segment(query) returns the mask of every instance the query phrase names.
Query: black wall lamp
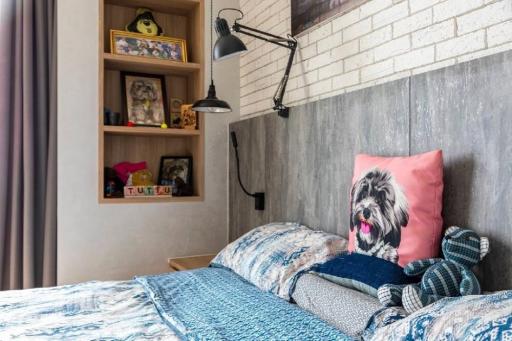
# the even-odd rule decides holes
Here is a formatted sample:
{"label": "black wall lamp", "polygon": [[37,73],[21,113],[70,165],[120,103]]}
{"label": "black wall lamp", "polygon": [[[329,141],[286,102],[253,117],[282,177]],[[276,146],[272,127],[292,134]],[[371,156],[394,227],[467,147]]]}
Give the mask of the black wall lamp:
{"label": "black wall lamp", "polygon": [[[210,55],[210,84],[207,97],[203,99],[197,101],[192,105],[192,110],[200,112],[211,113],[228,113],[232,111],[231,107],[227,102],[217,98],[216,95],[216,89],[214,84],[213,75],[213,52]],[[210,17],[210,51],[212,50],[213,38],[213,31],[212,27],[213,15],[213,0],[210,0],[210,10],[211,8]]]}
{"label": "black wall lamp", "polygon": [[240,33],[289,49],[290,53],[286,68],[285,73],[280,82],[273,97],[274,106],[273,109],[278,111],[279,116],[287,118],[289,115],[289,108],[283,104],[283,100],[289,76],[297,46],[297,40],[290,35],[285,38],[246,26],[240,24],[237,22],[243,18],[243,12],[234,8],[224,8],[219,11],[215,23],[215,28],[218,38],[213,49],[213,59],[217,61],[231,57],[247,51],[245,44],[236,36],[232,34],[226,19],[220,17],[221,13],[229,10],[239,12],[242,16],[236,19],[232,27],[233,31]]}
{"label": "black wall lamp", "polygon": [[240,186],[245,194],[254,198],[255,200],[255,210],[265,210],[265,192],[260,192],[250,193],[244,186],[241,180],[240,171],[240,164],[238,150],[238,144],[236,134],[233,130],[231,133],[231,140],[233,147],[235,151],[235,155],[237,171],[237,176]]}
{"label": "black wall lamp", "polygon": [[[236,36],[231,34],[231,31],[226,19],[220,17],[221,12],[230,10],[239,12],[242,16],[236,19],[232,27],[233,31],[240,33],[289,49],[290,53],[288,61],[285,69],[285,73],[280,82],[273,97],[274,104],[273,109],[277,111],[279,116],[287,118],[289,115],[289,108],[283,104],[283,100],[293,61],[297,46],[297,40],[288,34],[286,38],[282,37],[249,27],[238,23],[239,20],[243,19],[243,12],[234,8],[224,8],[219,11],[215,23],[215,28],[218,38],[212,50],[210,61],[211,65],[210,70],[211,83],[209,89],[207,97],[195,102],[192,109],[199,112],[214,113],[224,113],[231,112],[231,108],[228,103],[216,97],[216,91],[213,79],[213,61],[223,60],[247,51],[245,44]],[[213,18],[213,0],[211,0],[211,22]],[[212,39],[212,28],[210,25],[210,34]],[[212,44],[213,38],[209,43]]]}

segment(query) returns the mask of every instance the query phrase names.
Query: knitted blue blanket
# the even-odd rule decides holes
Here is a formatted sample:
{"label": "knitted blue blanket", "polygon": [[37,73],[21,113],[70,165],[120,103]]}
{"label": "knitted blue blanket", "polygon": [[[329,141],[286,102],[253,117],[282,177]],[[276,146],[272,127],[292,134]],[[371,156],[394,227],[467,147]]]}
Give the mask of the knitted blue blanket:
{"label": "knitted blue blanket", "polygon": [[273,294],[264,292],[229,270],[222,268],[204,268],[191,271],[185,271],[162,275],[137,277],[137,281],[142,284],[152,300],[161,316],[172,329],[182,338],[188,340],[350,340],[350,338],[317,317],[282,299]]}

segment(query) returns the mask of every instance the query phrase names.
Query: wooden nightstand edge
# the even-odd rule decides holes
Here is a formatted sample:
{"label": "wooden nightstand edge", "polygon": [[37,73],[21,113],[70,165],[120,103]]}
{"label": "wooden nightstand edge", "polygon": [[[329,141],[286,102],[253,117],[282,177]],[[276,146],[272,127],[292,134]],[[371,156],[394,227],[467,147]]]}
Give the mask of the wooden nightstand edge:
{"label": "wooden nightstand edge", "polygon": [[[168,258],[168,265],[173,269],[177,271],[192,269],[200,267],[207,266],[210,262],[217,254],[205,254],[201,255],[188,256],[180,257]],[[183,262],[188,264],[180,264]]]}

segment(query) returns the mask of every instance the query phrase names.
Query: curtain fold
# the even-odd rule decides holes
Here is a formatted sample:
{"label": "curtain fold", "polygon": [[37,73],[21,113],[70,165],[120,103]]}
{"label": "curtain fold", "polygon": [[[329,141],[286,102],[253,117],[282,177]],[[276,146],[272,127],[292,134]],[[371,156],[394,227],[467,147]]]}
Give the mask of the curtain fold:
{"label": "curtain fold", "polygon": [[56,285],[57,204],[56,171],[57,154],[56,65],[56,45],[55,0],[0,0],[0,7],[0,274],[0,289],[18,289]]}

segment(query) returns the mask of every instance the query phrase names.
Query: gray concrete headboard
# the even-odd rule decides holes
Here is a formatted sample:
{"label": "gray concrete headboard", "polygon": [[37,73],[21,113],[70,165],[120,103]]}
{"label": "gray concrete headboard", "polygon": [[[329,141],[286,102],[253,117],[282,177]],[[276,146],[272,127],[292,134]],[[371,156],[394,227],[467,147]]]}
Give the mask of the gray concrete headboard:
{"label": "gray concrete headboard", "polygon": [[490,238],[492,250],[481,267],[481,280],[488,291],[512,287],[512,52],[506,52],[466,63],[292,108],[289,120],[271,114],[233,123],[229,128],[238,134],[242,179],[251,191],[266,191],[266,211],[254,211],[254,201],[243,194],[237,182],[233,150],[230,146],[229,204],[230,208],[230,240],[234,239],[256,226],[273,221],[295,221],[344,236],[348,235],[349,190],[352,174],[354,156],[361,152],[380,155],[410,155],[439,148],[443,150],[445,167],[445,183],[443,215],[445,226],[454,225],[469,227]]}

